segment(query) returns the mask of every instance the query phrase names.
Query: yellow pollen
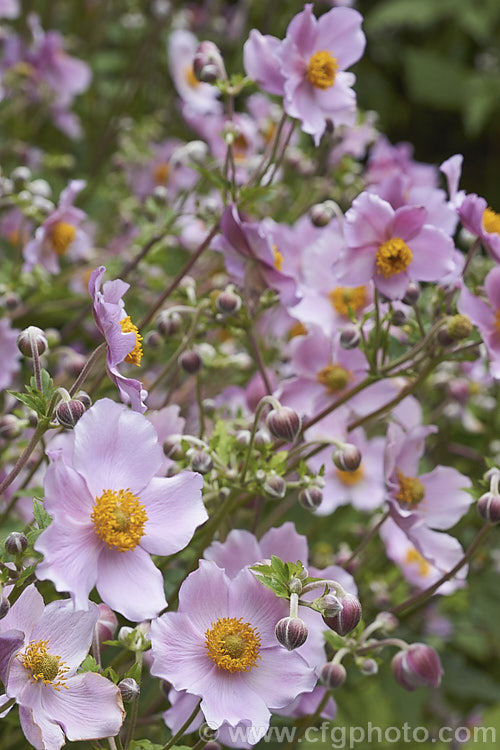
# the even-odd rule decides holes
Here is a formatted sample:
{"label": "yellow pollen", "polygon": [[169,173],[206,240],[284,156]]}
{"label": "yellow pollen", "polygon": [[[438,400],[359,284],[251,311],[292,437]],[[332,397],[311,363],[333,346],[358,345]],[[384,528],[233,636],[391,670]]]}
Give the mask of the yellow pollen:
{"label": "yellow pollen", "polygon": [[76,232],[74,225],[64,222],[57,222],[50,231],[50,243],[55,253],[60,256],[64,255],[75,238]]}
{"label": "yellow pollen", "polygon": [[154,180],[157,185],[165,185],[168,180],[170,168],[168,162],[160,162],[154,166],[153,175]]}
{"label": "yellow pollen", "polygon": [[64,686],[67,690],[67,686],[63,681],[69,669],[59,656],[51,654],[48,650],[48,640],[30,641],[23,654],[18,655],[24,667],[31,672],[31,682],[43,681],[44,684],[50,684],[57,690]]}
{"label": "yellow pollen", "polygon": [[331,393],[335,393],[344,389],[348,384],[353,374],[338,364],[330,364],[320,370],[317,375],[317,380],[328,389]]}
{"label": "yellow pollen", "polygon": [[143,354],[141,342],[143,338],[139,333],[138,329],[131,321],[130,316],[127,316],[120,321],[123,334],[124,333],[134,332],[136,336],[136,344],[129,354],[125,357],[125,361],[137,365],[135,366],[140,366]]}
{"label": "yellow pollen", "polygon": [[425,488],[418,478],[406,476],[397,468],[396,472],[398,479],[400,489],[396,495],[396,499],[403,505],[417,505],[425,498]]}
{"label": "yellow pollen", "polygon": [[398,274],[406,270],[412,261],[412,251],[401,238],[395,237],[386,241],[379,246],[376,256],[377,273],[383,274],[385,278]]}
{"label": "yellow pollen", "polygon": [[277,129],[277,125],[274,121],[270,120],[263,132],[263,136],[266,143],[269,144],[273,139],[276,133]]}
{"label": "yellow pollen", "polygon": [[209,658],[214,661],[218,668],[232,673],[249,671],[257,665],[257,661],[260,657],[260,637],[257,631],[248,622],[244,622],[240,619],[226,617],[217,619],[205,633],[205,642]]}
{"label": "yellow pollen", "polygon": [[493,233],[500,234],[500,214],[499,214],[489,207],[484,210],[482,221],[484,230],[489,233]]}
{"label": "yellow pollen", "polygon": [[307,330],[303,323],[299,321],[293,324],[289,331],[289,339],[299,336],[305,335],[307,334]]}
{"label": "yellow pollen", "polygon": [[310,59],[307,67],[306,76],[313,86],[320,89],[325,90],[331,87],[335,83],[336,72],[338,68],[338,61],[328,51],[324,50],[315,53]]}
{"label": "yellow pollen", "polygon": [[140,503],[138,498],[127,489],[118,491],[104,490],[102,495],[96,499],[91,516],[96,535],[112,549],[117,549],[120,553],[135,549],[144,534],[144,526],[148,518],[145,510],[145,506]]}
{"label": "yellow pollen", "polygon": [[365,285],[355,287],[336,287],[327,294],[333,307],[339,314],[348,317],[350,309],[354,314],[366,306],[367,302],[367,294]]}
{"label": "yellow pollen", "polygon": [[418,563],[418,573],[423,577],[428,577],[431,572],[431,566],[422,556],[415,548],[410,548],[407,552],[405,558],[405,562],[410,564],[413,563]]}
{"label": "yellow pollen", "polygon": [[282,271],[283,267],[283,261],[284,259],[276,244],[273,244],[272,248],[274,256],[274,262],[273,264],[276,270],[281,271]]}
{"label": "yellow pollen", "polygon": [[338,478],[344,485],[349,486],[353,486],[359,484],[362,480],[364,476],[364,472],[362,463],[356,470],[352,471],[344,471],[336,468],[336,473]]}
{"label": "yellow pollen", "polygon": [[185,80],[189,87],[194,89],[198,87],[200,83],[195,74],[192,66],[185,67],[184,74]]}
{"label": "yellow pollen", "polygon": [[500,308],[498,308],[495,313],[494,320],[494,326],[497,332],[500,334]]}
{"label": "yellow pollen", "polygon": [[237,162],[241,162],[247,158],[248,145],[248,141],[246,137],[241,133],[234,138],[232,146],[233,146],[233,156]]}

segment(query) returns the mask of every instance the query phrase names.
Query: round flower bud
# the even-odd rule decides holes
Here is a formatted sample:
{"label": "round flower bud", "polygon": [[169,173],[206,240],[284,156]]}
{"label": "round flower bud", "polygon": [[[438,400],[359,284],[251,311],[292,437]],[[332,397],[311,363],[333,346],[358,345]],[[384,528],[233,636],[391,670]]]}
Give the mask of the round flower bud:
{"label": "round flower bud", "polygon": [[2,596],[1,598],[0,596],[0,619],[3,619],[8,613],[10,609],[10,605],[9,601],[6,597]]}
{"label": "round flower bud", "polygon": [[163,339],[161,335],[158,331],[152,330],[147,333],[144,338],[144,343],[147,348],[157,349],[162,345]]}
{"label": "round flower bud", "polygon": [[193,60],[193,71],[197,79],[202,82],[209,83],[213,83],[220,79],[225,79],[227,76],[222,56],[217,45],[210,41],[204,40],[197,47]]}
{"label": "round flower bud", "polygon": [[137,682],[132,678],[125,678],[118,683],[119,689],[124,703],[130,703],[138,699],[140,692],[140,688]]}
{"label": "round flower bud", "polygon": [[200,369],[202,365],[202,361],[201,358],[197,352],[193,350],[191,350],[183,353],[180,358],[180,364],[184,371],[190,374],[196,374]]}
{"label": "round flower bud", "polygon": [[12,172],[10,176],[14,184],[15,189],[18,190],[23,187],[25,183],[29,181],[31,177],[31,171],[28,167],[24,166],[20,166],[15,168]]}
{"label": "round flower bud", "polygon": [[213,462],[211,457],[206,452],[200,450],[195,450],[191,455],[191,459],[190,461],[192,470],[201,474],[205,474],[212,470],[213,466]]}
{"label": "round flower bud", "polygon": [[444,347],[449,347],[453,343],[453,339],[449,335],[446,329],[442,328],[438,332],[436,337],[439,344]]}
{"label": "round flower bud", "polygon": [[320,488],[313,486],[307,488],[300,491],[298,497],[300,504],[306,509],[313,512],[321,505],[323,498],[323,494]]}
{"label": "round flower bud", "polygon": [[500,495],[491,492],[487,492],[479,498],[477,505],[477,509],[480,516],[486,521],[492,524],[500,523]]}
{"label": "round flower bud", "polygon": [[103,645],[104,641],[112,640],[116,631],[118,624],[118,620],[114,612],[104,603],[98,604],[99,614],[98,620],[96,626],[96,635],[101,648]]}
{"label": "round flower bud", "polygon": [[352,349],[357,348],[359,344],[361,339],[361,335],[358,327],[351,325],[345,326],[340,335],[340,344],[344,349],[348,350]]}
{"label": "round flower bud", "polygon": [[342,610],[342,605],[340,599],[336,595],[332,594],[327,594],[317,599],[316,603],[321,609],[323,616],[331,618],[336,617]]}
{"label": "round flower bud", "polygon": [[159,313],[156,322],[156,326],[160,334],[167,337],[175,335],[181,328],[182,324],[182,318],[180,314],[176,312],[171,312],[167,309]]}
{"label": "round flower bud", "polygon": [[323,203],[315,204],[309,209],[309,216],[312,224],[317,227],[323,227],[327,226],[335,215],[334,205],[332,201],[327,200]]}
{"label": "round flower bud", "polygon": [[404,325],[406,323],[407,319],[406,315],[403,310],[397,309],[393,311],[391,321],[392,325],[399,327]]}
{"label": "round flower bud", "polygon": [[184,457],[184,451],[181,444],[182,435],[169,435],[163,442],[163,450],[166,456],[174,461],[179,460]]}
{"label": "round flower bud", "polygon": [[374,675],[378,673],[378,664],[374,659],[368,658],[360,660],[358,665],[360,670],[362,674],[367,676]]}
{"label": "round flower bud", "polygon": [[308,630],[304,621],[297,617],[284,617],[277,622],[275,630],[276,637],[280,644],[290,651],[300,647],[305,643],[308,635]]}
{"label": "round flower bud", "polygon": [[345,593],[343,596],[339,597],[342,608],[340,612],[333,617],[322,617],[326,625],[340,635],[344,636],[351,632],[358,624],[361,618],[362,610],[359,600],[353,594]]}
{"label": "round flower bud", "polygon": [[57,420],[61,426],[69,429],[73,429],[85,412],[85,406],[80,400],[74,399],[66,401],[61,401],[56,408],[55,412]]}
{"label": "round flower bud", "polygon": [[440,683],[443,671],[439,657],[437,653],[433,648],[421,643],[414,643],[407,649],[401,651],[394,656],[391,665],[394,677],[399,685],[410,692],[420,687],[438,687]]}
{"label": "round flower bud", "polygon": [[239,446],[245,447],[249,445],[251,437],[251,432],[248,430],[239,430],[236,434],[235,439]]}
{"label": "round flower bud", "polygon": [[288,589],[290,593],[294,593],[299,594],[302,592],[303,585],[301,580],[300,579],[296,577],[292,577],[289,582],[288,585]]}
{"label": "round flower bud", "polygon": [[26,357],[31,358],[32,356],[32,342],[39,355],[43,354],[47,350],[48,346],[47,339],[43,330],[35,326],[30,326],[19,333],[17,340],[17,345],[22,354]]}
{"label": "round flower bud", "polygon": [[4,303],[7,310],[12,312],[17,309],[21,302],[20,296],[14,292],[8,292],[4,299]]}
{"label": "round flower bud", "polygon": [[256,433],[254,439],[254,444],[256,448],[261,449],[265,448],[270,445],[271,441],[271,437],[268,431],[264,429],[259,429]]}
{"label": "round flower bud", "polygon": [[392,613],[383,611],[379,613],[376,618],[377,622],[381,624],[381,629],[386,633],[390,633],[396,630],[399,624],[398,620]]}
{"label": "round flower bud", "polygon": [[343,685],[346,678],[346,671],[342,664],[339,664],[330,662],[324,665],[320,674],[320,681],[327,689],[334,689]]}
{"label": "round flower bud", "polygon": [[271,411],[266,418],[266,425],[272,435],[277,438],[291,443],[295,440],[301,429],[301,420],[299,416],[291,407],[282,406]]}
{"label": "round flower bud", "polygon": [[79,390],[75,396],[75,400],[76,399],[82,403],[86,409],[90,408],[91,405],[92,407],[92,400],[90,396],[85,391],[81,390],[80,392]]}
{"label": "round flower bud", "polygon": [[122,626],[118,633],[117,640],[123,645],[128,646],[132,634],[133,634],[134,630],[131,626]]}
{"label": "round flower bud", "polygon": [[22,432],[23,426],[23,422],[13,414],[7,414],[0,417],[0,437],[10,440],[17,438]]}
{"label": "round flower bud", "polygon": [[279,475],[274,475],[267,477],[262,488],[270,498],[276,498],[280,499],[284,497],[286,492],[286,483]]}
{"label": "round flower bud", "polygon": [[420,288],[417,283],[412,281],[408,285],[406,292],[403,298],[403,302],[408,305],[413,306],[417,303],[420,296]]}
{"label": "round flower bud", "polygon": [[335,451],[332,457],[333,462],[338,469],[342,471],[354,471],[359,468],[362,458],[360,451],[354,444],[345,444],[342,448]]}
{"label": "round flower bud", "polygon": [[462,314],[458,314],[451,317],[448,322],[446,329],[446,332],[452,341],[459,341],[467,338],[471,334],[473,327],[470,318]]}
{"label": "round flower bud", "polygon": [[205,414],[209,416],[213,416],[216,410],[217,406],[216,401],[210,398],[205,398],[202,402],[202,407]]}
{"label": "round flower bud", "polygon": [[241,307],[241,298],[232,291],[226,290],[218,295],[216,301],[216,307],[219,312],[225,315],[232,314],[238,311]]}
{"label": "round flower bud", "polygon": [[6,537],[4,545],[6,551],[11,555],[20,555],[27,549],[28,543],[27,537],[23,533],[19,532],[12,532]]}

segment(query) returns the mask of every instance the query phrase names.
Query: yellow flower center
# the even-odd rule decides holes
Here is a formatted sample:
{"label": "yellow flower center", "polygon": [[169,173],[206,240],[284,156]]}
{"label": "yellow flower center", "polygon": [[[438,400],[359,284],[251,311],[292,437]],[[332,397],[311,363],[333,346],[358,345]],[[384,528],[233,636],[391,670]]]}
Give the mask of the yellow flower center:
{"label": "yellow flower center", "polygon": [[168,162],[159,162],[154,168],[153,172],[153,176],[154,180],[157,185],[165,185],[168,180],[170,168]]}
{"label": "yellow flower center", "polygon": [[407,552],[405,558],[405,562],[409,564],[414,563],[418,564],[418,573],[423,577],[428,577],[431,572],[431,566],[415,548],[410,548]]}
{"label": "yellow flower center", "polygon": [[365,285],[355,287],[336,287],[327,294],[333,307],[339,314],[348,317],[350,309],[354,314],[367,305],[367,293]]}
{"label": "yellow flower center", "polygon": [[336,72],[338,68],[338,61],[328,51],[324,50],[315,53],[310,59],[307,67],[306,76],[313,86],[320,89],[325,90],[331,87],[335,83]]}
{"label": "yellow flower center", "polygon": [[249,671],[256,665],[259,658],[260,642],[260,637],[257,631],[248,623],[243,622],[241,618],[233,618],[225,617],[217,620],[205,633],[205,642],[209,658],[214,661],[218,668],[232,673]]}
{"label": "yellow flower center", "polygon": [[396,499],[403,505],[417,505],[425,498],[425,488],[418,478],[406,476],[397,468],[396,472],[398,479],[400,489],[396,495]]}
{"label": "yellow flower center", "polygon": [[482,221],[484,230],[489,233],[493,233],[500,234],[500,214],[497,213],[489,207],[484,210]]}
{"label": "yellow flower center", "polygon": [[376,258],[377,272],[384,275],[385,278],[398,274],[406,270],[412,261],[412,251],[401,238],[397,237],[388,240],[381,244],[377,251]]}
{"label": "yellow flower center", "polygon": [[356,485],[361,482],[364,476],[364,472],[362,463],[356,470],[352,471],[344,471],[336,468],[336,473],[338,478],[344,485],[348,486],[352,486]]}
{"label": "yellow flower center", "polygon": [[24,667],[31,672],[31,679],[33,682],[42,681],[46,684],[51,684],[57,691],[62,687],[68,688],[62,681],[69,669],[61,659],[60,657],[52,654],[48,651],[48,640],[31,641],[26,648],[23,654],[20,654],[20,658]]}
{"label": "yellow flower center", "polygon": [[299,336],[305,335],[307,334],[307,330],[303,323],[299,321],[293,324],[289,331],[289,339]]}
{"label": "yellow flower center", "polygon": [[139,333],[138,329],[131,321],[130,316],[127,316],[120,321],[120,323],[123,333],[133,332],[136,336],[136,344],[130,353],[125,357],[125,361],[137,365],[135,366],[140,366],[143,354],[141,342],[143,338]]}
{"label": "yellow flower center", "polygon": [[193,66],[189,66],[185,68],[184,73],[185,80],[189,87],[195,89],[200,85],[200,81],[197,78],[194,72]]}
{"label": "yellow flower center", "polygon": [[495,313],[494,320],[494,326],[497,332],[500,334],[500,309],[499,307]]}
{"label": "yellow flower center", "polygon": [[328,389],[331,393],[335,393],[344,389],[347,385],[352,377],[352,373],[345,369],[339,364],[330,364],[321,369],[317,375],[318,381]]}
{"label": "yellow flower center", "polygon": [[124,552],[135,549],[144,534],[144,526],[148,518],[145,510],[145,506],[140,503],[138,498],[127,489],[118,491],[104,490],[102,495],[96,499],[91,516],[97,536],[111,548]]}
{"label": "yellow flower center", "polygon": [[74,225],[64,222],[57,222],[52,228],[50,232],[50,243],[55,253],[60,256],[64,255],[75,238],[76,232]]}
{"label": "yellow flower center", "polygon": [[273,264],[276,270],[281,271],[282,271],[283,267],[283,263],[284,259],[276,244],[273,244],[272,248],[274,257],[274,261]]}

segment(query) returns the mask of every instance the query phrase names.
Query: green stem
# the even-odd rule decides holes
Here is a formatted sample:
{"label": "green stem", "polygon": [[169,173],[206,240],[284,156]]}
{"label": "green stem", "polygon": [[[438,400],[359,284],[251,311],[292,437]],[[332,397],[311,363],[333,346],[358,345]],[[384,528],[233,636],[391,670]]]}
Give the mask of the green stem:
{"label": "green stem", "polygon": [[[48,424],[47,420],[41,420],[38,424],[28,444],[11,471],[0,484],[0,495],[4,493],[5,489],[12,483],[22,470],[37,444],[45,432],[48,428]],[[9,508],[0,517],[0,527],[6,519]]]}
{"label": "green stem", "polygon": [[97,347],[86,362],[77,378],[69,390],[69,395],[72,396],[77,392],[80,387],[85,381],[88,375],[102,352],[106,350],[107,342],[103,342]]}
{"label": "green stem", "polygon": [[160,750],[170,750],[184,734],[189,726],[194,720],[199,712],[200,708],[201,698],[197,703],[194,709],[188,718],[181,727],[175,735],[165,744],[163,746]]}
{"label": "green stem", "polygon": [[343,563],[340,567],[347,568],[353,561],[364,549],[376,534],[383,524],[386,521],[390,514],[388,509],[382,516],[379,520],[368,532],[363,539],[359,545],[352,553],[348,559]]}
{"label": "green stem", "polygon": [[330,692],[326,691],[314,714],[307,718],[303,725],[299,728],[292,741],[285,746],[282,750],[294,750],[298,747],[297,743],[300,742],[309,727],[315,724],[320,717],[323,710],[326,706],[330,697]]}

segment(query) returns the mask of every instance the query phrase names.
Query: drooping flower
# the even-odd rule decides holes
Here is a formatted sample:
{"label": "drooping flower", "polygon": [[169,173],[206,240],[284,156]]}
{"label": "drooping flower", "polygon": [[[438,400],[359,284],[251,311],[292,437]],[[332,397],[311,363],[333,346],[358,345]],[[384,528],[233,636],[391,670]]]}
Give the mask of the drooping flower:
{"label": "drooping flower", "polygon": [[130,285],[120,279],[105,282],[101,289],[102,280],[106,269],[103,265],[92,272],[88,286],[93,302],[94,319],[99,330],[106,340],[107,346],[106,362],[109,375],[116,385],[124,402],[131,405],[134,410],[142,413],[146,410],[145,399],[147,395],[147,391],[143,389],[140,381],[123,376],[118,369],[118,364],[125,362],[139,366],[142,358],[142,339],[137,328],[126,314],[122,298]]}
{"label": "drooping flower", "polygon": [[215,563],[201,560],[199,568],[184,581],[179,594],[179,612],[165,614],[151,623],[151,637],[153,660],[151,674],[167,680],[179,691],[185,690],[202,698],[200,707],[208,724],[215,729],[225,722],[233,727],[244,720],[260,727],[268,726],[271,711],[289,704],[298,694],[312,690],[316,682],[314,672],[297,653],[287,651],[277,643],[274,630],[276,623],[282,616],[282,605],[272,592],[265,590],[247,568],[231,579]]}
{"label": "drooping flower", "polygon": [[77,670],[89,650],[99,614],[98,606],[90,602],[87,612],[76,611],[68,600],[54,601],[46,606],[34,585],[30,585],[22,593],[1,623],[0,642],[0,676],[5,686],[6,697],[16,699],[22,729],[29,743],[39,750],[58,750],[65,742],[65,737],[71,741],[88,740],[115,736],[119,731],[124,715],[120,691],[112,682],[92,671],[77,675]]}
{"label": "drooping flower", "polygon": [[163,452],[153,425],[144,417],[108,399],[101,399],[82,416],[68,440],[68,446],[47,451],[51,461],[45,477],[45,507],[54,520],[36,541],[36,549],[45,556],[37,568],[38,578],[52,580],[57,590],[70,592],[77,608],[86,608],[89,593],[95,585],[104,603],[131,620],[138,621],[156,616],[166,605],[161,574],[149,555],[170,555],[186,546],[196,528],[208,518],[201,498],[202,476],[192,472],[183,472],[171,478],[155,476],[163,463]]}
{"label": "drooping flower", "polygon": [[486,277],[484,284],[487,297],[487,301],[475,296],[463,285],[457,305],[460,312],[468,316],[474,324],[478,327],[486,347],[490,361],[489,370],[494,379],[500,379],[500,268],[496,267],[491,270]]}
{"label": "drooping flower", "polygon": [[35,232],[35,237],[26,244],[23,249],[24,262],[24,270],[29,271],[37,264],[42,265],[49,273],[56,274],[60,271],[59,259],[65,257],[75,260],[89,257],[92,244],[91,237],[82,225],[86,215],[83,211],[73,205],[75,198],[85,186],[85,182],[81,180],[72,180],[66,189],[62,191],[58,206]]}

